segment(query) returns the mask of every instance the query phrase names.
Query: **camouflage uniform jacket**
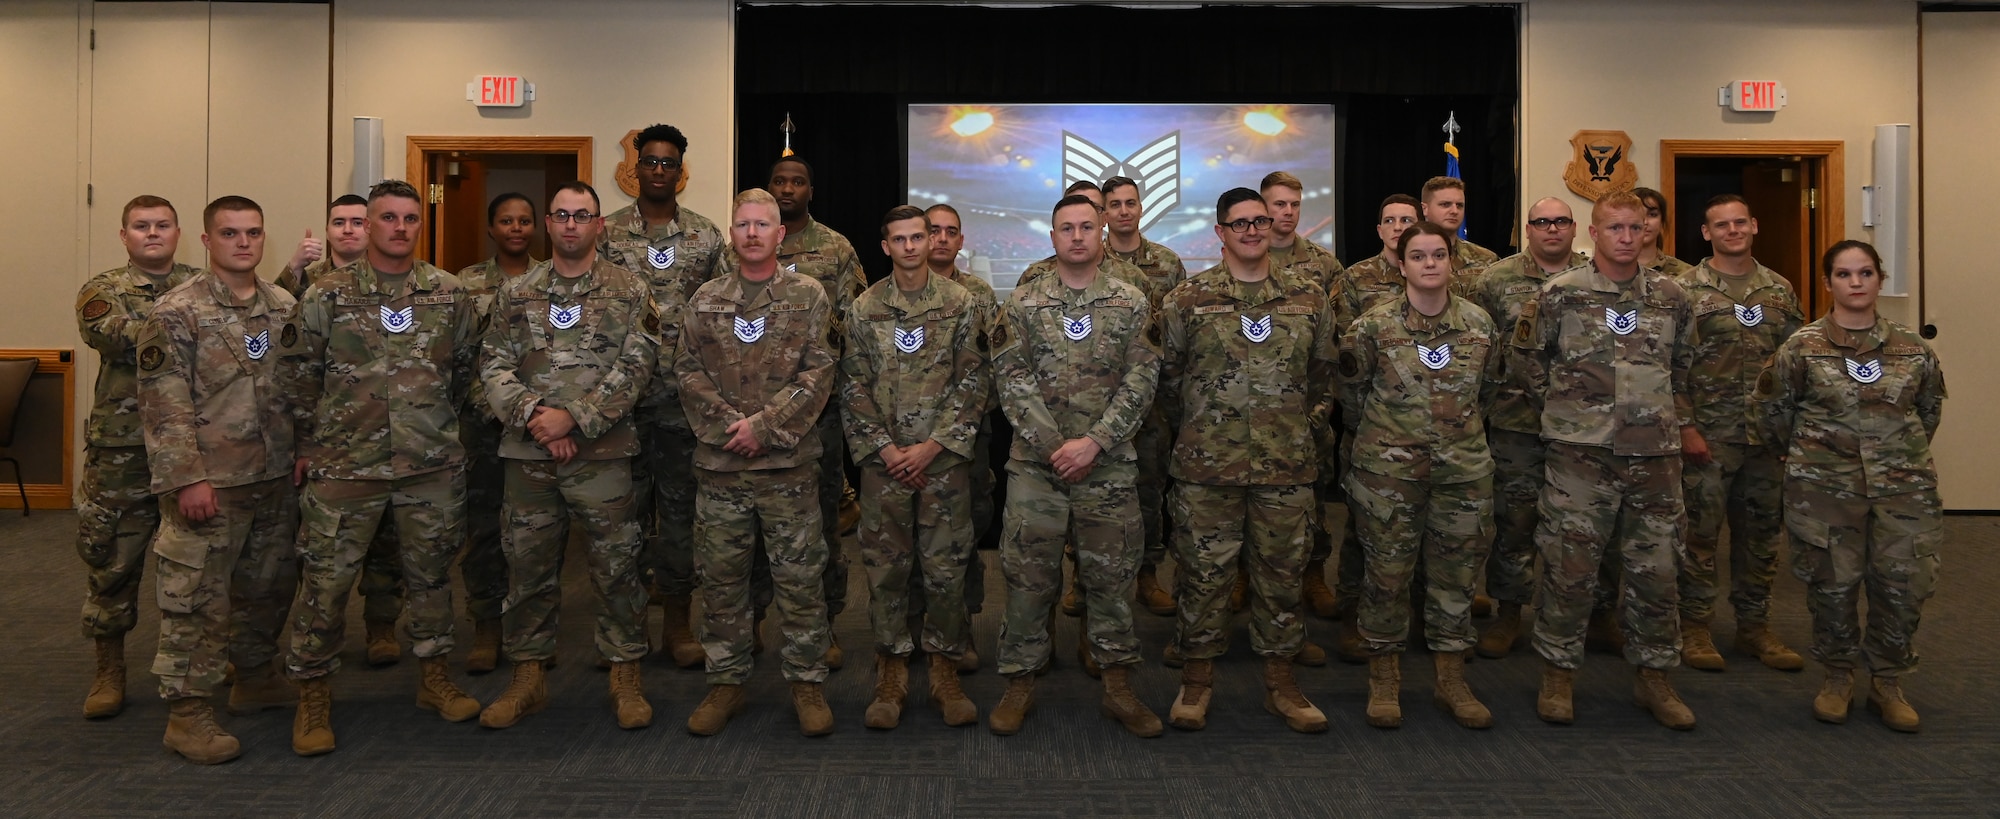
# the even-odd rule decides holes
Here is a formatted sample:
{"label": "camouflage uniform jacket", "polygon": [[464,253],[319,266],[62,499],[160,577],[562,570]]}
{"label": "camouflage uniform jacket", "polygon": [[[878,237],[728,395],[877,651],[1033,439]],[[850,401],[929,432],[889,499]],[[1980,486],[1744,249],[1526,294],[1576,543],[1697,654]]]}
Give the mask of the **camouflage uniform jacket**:
{"label": "camouflage uniform jacket", "polygon": [[[1526,304],[1534,300],[1549,276],[1528,253],[1520,253],[1497,261],[1481,270],[1462,276],[1455,292],[1481,307],[1491,318],[1496,328],[1514,329]],[[1485,409],[1488,428],[1537,435],[1541,432],[1539,401],[1525,394],[1526,385],[1510,372],[1496,386],[1491,400]],[[1565,269],[1587,264],[1585,255],[1572,251]],[[1504,348],[1496,348],[1493,355],[1504,363],[1508,357]]]}
{"label": "camouflage uniform jacket", "polygon": [[1271,247],[1268,254],[1274,269],[1286,269],[1313,282],[1330,294],[1335,280],[1347,270],[1334,255],[1301,234],[1291,246],[1284,248]]}
{"label": "camouflage uniform jacket", "polygon": [[647,225],[633,204],[606,216],[597,256],[625,269],[647,283],[660,317],[658,371],[650,375],[648,392],[640,401],[642,415],[650,422],[684,429],[687,424],[678,396],[678,382],[672,371],[672,352],[679,343],[681,308],[701,284],[720,276],[726,255],[727,232],[705,217],[681,205],[674,219],[660,225]]}
{"label": "camouflage uniform jacket", "polygon": [[[934,275],[943,276],[968,291],[974,300],[974,309],[979,315],[982,334],[990,334],[999,318],[1000,307],[996,291],[983,276],[954,267],[946,274],[933,271]],[[982,412],[990,412],[998,407],[997,391],[989,361]],[[988,351],[992,349],[989,336],[981,350]]]}
{"label": "camouflage uniform jacket", "polygon": [[1464,270],[1490,264],[1496,261],[1500,258],[1496,252],[1465,239],[1458,239],[1455,244],[1455,255],[1458,269]]}
{"label": "camouflage uniform jacket", "polygon": [[[491,322],[493,310],[499,287],[509,278],[494,257],[464,268],[456,274],[462,289],[473,299],[477,316],[477,337],[482,339]],[[476,368],[469,389],[460,402],[461,421],[482,421],[490,418],[490,408],[484,397],[483,379],[478,378]],[[529,257],[530,269],[539,262]]]}
{"label": "camouflage uniform jacket", "polygon": [[274,283],[297,299],[302,298],[307,288],[334,269],[332,255],[329,253],[309,264],[304,269],[295,271],[288,266],[280,271]]}
{"label": "camouflage uniform jacket", "polygon": [[1756,398],[1766,439],[1786,449],[1786,472],[1791,479],[1875,498],[1937,488],[1930,443],[1939,425],[1946,390],[1939,360],[1926,341],[1903,326],[1880,317],[1870,331],[1850,331],[1835,324],[1830,315],[1805,326],[1782,345],[1759,381]]}
{"label": "camouflage uniform jacket", "polygon": [[632,411],[656,369],[662,320],[645,279],[599,256],[588,274],[566,281],[555,272],[553,261],[543,261],[501,285],[482,348],[481,378],[493,415],[503,423],[500,457],[519,460],[551,460],[549,453],[525,429],[537,405],[565,409],[575,418],[579,460],[613,460],[640,454]]}
{"label": "camouflage uniform jacket", "polygon": [[1346,268],[1342,274],[1334,280],[1334,288],[1329,291],[1335,305],[1337,336],[1343,337],[1357,319],[1377,305],[1394,300],[1402,295],[1406,281],[1399,267],[1392,265],[1383,255],[1377,254]]}
{"label": "camouflage uniform jacket", "polygon": [[858,255],[846,237],[809,218],[805,229],[796,234],[788,233],[778,248],[777,259],[780,267],[804,275],[817,281],[830,301],[833,312],[831,318],[836,324],[846,320],[854,301],[867,286],[867,277],[858,260]]}
{"label": "camouflage uniform jacket", "polygon": [[1270,486],[1309,484],[1318,478],[1317,446],[1331,415],[1333,370],[1337,354],[1332,307],[1317,280],[1270,265],[1271,277],[1255,283],[1238,282],[1224,265],[1199,273],[1169,294],[1160,314],[1163,349],[1158,402],[1175,437],[1169,472],[1174,479],[1207,485]]}
{"label": "camouflage uniform jacket", "polygon": [[416,261],[400,293],[387,293],[370,263],[364,259],[329,273],[309,287],[297,310],[301,344],[305,351],[292,375],[295,401],[303,413],[296,429],[299,456],[309,459],[314,478],[390,480],[462,464],[465,455],[458,431],[458,407],[468,393],[478,353],[478,317],[474,300],[453,276],[423,261]]}
{"label": "camouflage uniform jacket", "polygon": [[1188,278],[1188,274],[1179,256],[1166,246],[1150,241],[1141,236],[1139,247],[1129,254],[1113,249],[1107,242],[1104,248],[1107,257],[1114,258],[1131,265],[1144,275],[1142,287],[1149,297],[1150,305],[1156,313],[1168,293]]}
{"label": "camouflage uniform jacket", "polygon": [[138,339],[139,402],[154,494],[163,494],[205,481],[215,488],[236,487],[291,475],[294,462],[294,408],[284,381],[282,358],[299,354],[300,333],[293,320],[296,303],[287,292],[259,279],[253,297],[240,301],[215,273],[201,272],[160,298]]}
{"label": "camouflage uniform jacket", "polygon": [[1009,457],[1026,462],[1047,464],[1049,456],[1068,440],[1088,436],[1103,450],[1100,459],[1128,463],[1138,458],[1132,440],[1153,403],[1159,375],[1158,335],[1144,291],[1132,283],[1105,275],[1101,271],[1083,291],[1074,291],[1053,273],[1014,289],[990,337],[1002,408],[1016,430]]}
{"label": "camouflage uniform jacket", "polygon": [[157,280],[132,265],[99,273],[86,283],[78,295],[76,309],[79,329],[84,342],[101,355],[92,408],[85,428],[85,442],[92,447],[132,447],[144,445],[137,395],[138,379],[136,343],[157,300],[199,272],[196,268],[175,262],[165,276]]}
{"label": "camouflage uniform jacket", "polygon": [[884,445],[910,446],[932,439],[945,448],[926,470],[932,474],[971,460],[977,431],[991,391],[983,318],[975,296],[946,277],[931,275],[914,301],[898,288],[893,276],[877,281],[855,301],[847,326],[847,341],[841,364],[840,393],[849,450],[856,464],[877,461]]}
{"label": "camouflage uniform jacket", "polygon": [[1694,266],[1673,256],[1662,253],[1652,268],[1670,277],[1678,277],[1694,268]]}
{"label": "camouflage uniform jacket", "polygon": [[[704,469],[729,472],[780,469],[816,462],[824,448],[814,426],[833,393],[836,367],[832,307],[822,286],[809,275],[782,267],[753,295],[746,295],[742,276],[733,274],[702,285],[686,308],[675,370],[680,381],[680,396],[697,441],[693,465]],[[729,425],[746,418],[766,454],[746,458],[723,449],[730,439]]]}
{"label": "camouflage uniform jacket", "polygon": [[1511,368],[1515,367],[1531,401],[1540,398],[1543,440],[1609,448],[1618,456],[1654,456],[1680,452],[1680,425],[1691,416],[1686,375],[1692,360],[1692,301],[1677,283],[1652,269],[1641,267],[1634,278],[1620,285],[1599,273],[1594,262],[1556,274],[1524,310],[1513,334]]}
{"label": "camouflage uniform jacket", "polygon": [[[1132,284],[1148,296],[1149,306],[1158,303],[1168,291],[1164,290],[1155,295],[1151,290],[1154,284],[1144,271],[1131,263],[1110,254],[1107,248],[1097,267],[1100,274]],[[1021,273],[1015,285],[1017,290],[1037,280],[1055,273],[1057,264],[1057,256],[1051,255],[1032,264]]]}
{"label": "camouflage uniform jacket", "polygon": [[1749,276],[1750,291],[1742,302],[1735,301],[1723,287],[1723,275],[1705,262],[1676,278],[1693,300],[1693,361],[1689,370],[1689,394],[1693,404],[1692,421],[1705,440],[1746,445],[1760,440],[1755,421],[1760,413],[1752,407],[1752,395],[1761,372],[1780,345],[1804,324],[1803,313],[1786,280],[1759,264]]}
{"label": "camouflage uniform jacket", "polygon": [[1340,364],[1342,401],[1349,409],[1355,439],[1352,462],[1356,469],[1399,479],[1437,484],[1463,483],[1493,475],[1494,463],[1487,445],[1483,411],[1500,379],[1503,353],[1492,319],[1477,304],[1450,294],[1445,310],[1437,316],[1424,316],[1410,305],[1407,296],[1369,310],[1342,341]]}

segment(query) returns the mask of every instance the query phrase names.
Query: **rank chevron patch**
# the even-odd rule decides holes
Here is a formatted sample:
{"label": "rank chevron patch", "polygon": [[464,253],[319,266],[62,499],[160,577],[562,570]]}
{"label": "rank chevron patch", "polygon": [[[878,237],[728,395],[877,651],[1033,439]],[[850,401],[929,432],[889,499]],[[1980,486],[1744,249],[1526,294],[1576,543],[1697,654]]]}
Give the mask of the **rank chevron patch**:
{"label": "rank chevron patch", "polygon": [[393,310],[383,304],[379,309],[381,325],[385,331],[392,333],[407,333],[413,325],[413,307],[405,307],[399,310]]}
{"label": "rank chevron patch", "polygon": [[1623,314],[1608,306],[1605,310],[1605,319],[1606,327],[1616,334],[1621,336],[1631,334],[1637,327],[1638,310],[1634,310]]}
{"label": "rank chevron patch", "polygon": [[581,304],[573,305],[565,308],[551,303],[549,307],[548,317],[550,324],[557,329],[566,330],[575,326],[581,318]]}
{"label": "rank chevron patch", "polygon": [[1441,370],[1451,362],[1452,358],[1451,348],[1449,344],[1441,344],[1434,348],[1427,347],[1420,344],[1415,346],[1423,364],[1431,370]]}
{"label": "rank chevron patch", "polygon": [[908,330],[900,328],[894,328],[896,348],[904,354],[914,353],[923,346],[925,338],[925,329],[922,325]]}
{"label": "rank chevron patch", "polygon": [[739,340],[745,343],[754,343],[762,338],[766,330],[766,317],[760,317],[751,322],[737,315],[734,319],[734,333]]}
{"label": "rank chevron patch", "polygon": [[1272,316],[1268,315],[1260,320],[1254,321],[1246,315],[1239,315],[1243,335],[1254,343],[1262,343],[1270,337],[1272,329]]}
{"label": "rank chevron patch", "polygon": [[1880,361],[1860,362],[1850,358],[1845,360],[1846,371],[1856,381],[1863,384],[1872,384],[1878,381],[1883,375],[1883,369]]}
{"label": "rank chevron patch", "polygon": [[1088,337],[1092,331],[1092,316],[1088,314],[1078,319],[1072,319],[1066,316],[1062,317],[1064,335],[1072,341],[1080,341]]}

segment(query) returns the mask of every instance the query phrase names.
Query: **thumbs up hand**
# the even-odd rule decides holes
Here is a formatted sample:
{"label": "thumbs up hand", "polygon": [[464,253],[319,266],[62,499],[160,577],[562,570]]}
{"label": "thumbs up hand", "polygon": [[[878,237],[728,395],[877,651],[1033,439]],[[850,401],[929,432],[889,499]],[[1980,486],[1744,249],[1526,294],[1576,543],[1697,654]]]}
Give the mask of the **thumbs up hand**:
{"label": "thumbs up hand", "polygon": [[325,250],[325,246],[322,240],[314,238],[312,230],[306,229],[304,237],[287,266],[290,270],[301,272],[308,266],[322,258]]}

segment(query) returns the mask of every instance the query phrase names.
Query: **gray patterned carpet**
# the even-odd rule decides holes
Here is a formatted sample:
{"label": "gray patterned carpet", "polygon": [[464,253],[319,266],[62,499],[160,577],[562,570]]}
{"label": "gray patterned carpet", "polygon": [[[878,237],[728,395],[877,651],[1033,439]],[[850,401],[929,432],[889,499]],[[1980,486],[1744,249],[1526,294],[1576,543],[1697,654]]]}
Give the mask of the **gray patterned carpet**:
{"label": "gray patterned carpet", "polygon": [[[148,614],[129,643],[136,666],[123,716],[96,723],[79,716],[92,659],[75,626],[83,581],[67,513],[0,517],[0,816],[778,816],[855,817],[1280,816],[1821,816],[1995,815],[2000,809],[2000,661],[1990,646],[2000,618],[1990,594],[2000,583],[2000,518],[1951,518],[1944,579],[1920,638],[1926,666],[1908,685],[1926,726],[1920,736],[1893,734],[1859,708],[1847,726],[1819,725],[1808,712],[1818,673],[1783,674],[1731,654],[1727,673],[1675,672],[1677,685],[1701,721],[1692,734],[1667,731],[1629,703],[1629,668],[1612,657],[1594,657],[1578,680],[1578,724],[1552,728],[1533,716],[1538,664],[1530,655],[1471,664],[1468,678],[1497,716],[1490,732],[1459,729],[1429,704],[1428,656],[1414,653],[1406,663],[1403,728],[1379,732],[1361,721],[1366,675],[1351,665],[1301,670],[1301,682],[1334,723],[1327,735],[1298,736],[1261,710],[1257,660],[1240,643],[1218,668],[1218,690],[1207,731],[1139,741],[1098,715],[1096,689],[1063,650],[1023,734],[1002,740],[979,728],[947,729],[919,692],[898,731],[878,733],[860,727],[870,688],[865,605],[854,605],[836,621],[843,643],[860,656],[828,686],[838,732],[820,741],[800,737],[776,669],[768,659],[757,669],[750,709],[718,737],[697,740],[681,728],[704,689],[700,674],[649,660],[645,685],[658,713],[654,727],[629,733],[615,728],[591,651],[587,597],[579,595],[563,628],[562,666],[551,672],[552,707],[504,733],[444,723],[412,706],[415,662],[370,671],[355,646],[335,685],[338,752],[307,760],[289,752],[290,712],[224,719],[246,745],[242,759],[210,769],[185,764],[159,745],[166,715],[146,668],[158,617]],[[976,632],[987,668],[964,679],[984,715],[1005,685],[991,667],[1001,594],[995,570]],[[1787,575],[1780,579],[1777,630],[1796,648],[1808,637],[1798,583]],[[1177,687],[1177,673],[1150,663],[1137,678],[1142,697],[1163,712]],[[1141,613],[1141,632],[1152,657],[1170,633],[1170,620]],[[505,667],[466,686],[484,701],[505,688]],[[1074,646],[1076,619],[1058,619],[1058,646]],[[580,559],[570,561],[571,589],[587,589]]]}

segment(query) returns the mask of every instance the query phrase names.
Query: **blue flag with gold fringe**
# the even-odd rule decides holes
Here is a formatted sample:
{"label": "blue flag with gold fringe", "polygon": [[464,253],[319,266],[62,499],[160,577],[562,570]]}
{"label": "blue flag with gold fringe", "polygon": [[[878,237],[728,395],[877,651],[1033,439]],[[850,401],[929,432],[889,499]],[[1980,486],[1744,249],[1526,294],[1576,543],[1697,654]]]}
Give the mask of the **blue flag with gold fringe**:
{"label": "blue flag with gold fringe", "polygon": [[[1443,128],[1447,136],[1447,142],[1443,145],[1446,156],[1446,165],[1445,176],[1463,181],[1460,166],[1459,152],[1455,145],[1455,134],[1461,130],[1455,119],[1455,112],[1451,112]],[[1469,238],[1466,224],[1462,221],[1457,231],[1458,238],[1462,240]]]}

